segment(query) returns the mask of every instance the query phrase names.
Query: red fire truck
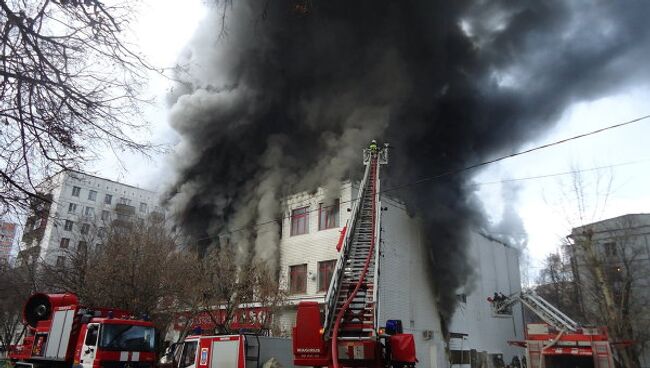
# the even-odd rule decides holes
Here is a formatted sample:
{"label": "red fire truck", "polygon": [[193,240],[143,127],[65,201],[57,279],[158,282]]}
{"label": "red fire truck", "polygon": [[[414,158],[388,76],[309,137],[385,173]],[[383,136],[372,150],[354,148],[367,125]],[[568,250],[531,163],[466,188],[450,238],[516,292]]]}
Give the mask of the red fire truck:
{"label": "red fire truck", "polygon": [[527,364],[528,368],[611,368],[615,367],[610,343],[606,328],[602,327],[585,327],[580,325],[557,308],[531,290],[525,290],[509,296],[497,295],[488,299],[496,316],[504,315],[508,317],[512,315],[512,306],[518,302],[525,306],[546,323],[528,323],[524,341],[510,341],[510,344],[526,348]]}
{"label": "red fire truck", "polygon": [[293,330],[293,356],[295,366],[360,367],[383,368],[388,367],[414,367],[417,362],[414,335],[404,333],[400,320],[386,320],[386,327],[379,327],[378,306],[380,255],[381,203],[379,199],[380,187],[379,171],[381,165],[388,163],[388,144],[381,148],[373,141],[369,148],[364,151],[365,172],[358,193],[359,200],[354,202],[349,221],[337,246],[340,254],[323,307],[316,302],[305,301],[298,303],[296,324]]}
{"label": "red fire truck", "polygon": [[[217,335],[209,336],[197,335],[189,336],[182,342],[174,346],[167,360],[171,362],[170,367],[175,368],[259,368],[268,364],[272,366],[280,366],[286,368],[294,367],[291,360],[291,339],[285,338],[243,334],[235,335]],[[272,361],[276,361],[276,365],[272,365]]]}
{"label": "red fire truck", "polygon": [[8,356],[14,366],[35,368],[56,367],[94,368],[146,368],[155,366],[155,329],[151,322],[134,319],[128,311],[111,308],[81,307],[75,294],[44,294],[38,293],[31,296],[26,303],[23,310],[23,319],[26,326],[26,332],[22,342],[11,350]]}

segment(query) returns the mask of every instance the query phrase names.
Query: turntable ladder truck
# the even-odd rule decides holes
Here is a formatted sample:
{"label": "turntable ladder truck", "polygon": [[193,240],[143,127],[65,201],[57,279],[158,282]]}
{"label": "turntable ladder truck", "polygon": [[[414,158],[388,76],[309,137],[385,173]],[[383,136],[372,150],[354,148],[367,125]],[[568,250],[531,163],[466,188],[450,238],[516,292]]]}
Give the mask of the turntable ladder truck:
{"label": "turntable ladder truck", "polygon": [[568,316],[532,290],[526,290],[499,298],[489,299],[492,304],[493,312],[497,315],[512,315],[512,308],[518,301],[525,306],[546,323],[532,323],[527,325],[526,336],[526,341],[512,341],[511,344],[526,348],[526,355],[529,368],[547,368],[571,366],[576,367],[614,368],[612,353],[607,331],[604,327],[583,327]]}
{"label": "turntable ladder truck", "polygon": [[351,216],[342,236],[340,254],[326,297],[323,311],[317,302],[304,301],[298,304],[296,325],[293,329],[293,342],[294,364],[298,366],[359,367],[406,367],[415,365],[415,347],[413,335],[402,333],[401,320],[388,320],[385,327],[379,327],[377,319],[379,306],[378,302],[379,250],[379,239],[381,216],[379,197],[380,189],[380,166],[388,163],[388,145],[379,148],[375,145],[364,150],[365,173],[359,187],[358,196],[351,209]]}

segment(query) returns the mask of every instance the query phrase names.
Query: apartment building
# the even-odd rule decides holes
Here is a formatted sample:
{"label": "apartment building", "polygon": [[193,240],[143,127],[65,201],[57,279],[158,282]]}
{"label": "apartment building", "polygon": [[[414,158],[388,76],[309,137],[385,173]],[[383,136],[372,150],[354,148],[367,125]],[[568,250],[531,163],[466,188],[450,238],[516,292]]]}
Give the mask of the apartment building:
{"label": "apartment building", "polygon": [[31,213],[26,221],[21,243],[21,250],[18,261],[26,262],[43,261],[52,266],[65,266],[68,250],[101,246],[103,232],[107,227],[120,221],[144,220],[148,216],[163,216],[163,211],[158,205],[158,194],[152,191],[92,175],[74,171],[62,171],[39,186],[39,191],[46,197],[50,199],[50,203],[36,201],[32,205]]}
{"label": "apartment building", "polygon": [[[572,242],[565,248],[570,257],[573,279],[578,286],[578,297],[581,309],[592,323],[603,323],[600,284],[595,278],[596,267],[600,268],[607,286],[611,291],[617,308],[627,310],[632,320],[632,329],[636,343],[634,347],[638,351],[641,367],[650,367],[650,322],[645,316],[650,315],[650,214],[627,214],[574,228],[568,237]],[[597,259],[599,266],[595,266],[591,256]],[[591,248],[594,255],[589,255],[586,250]]]}

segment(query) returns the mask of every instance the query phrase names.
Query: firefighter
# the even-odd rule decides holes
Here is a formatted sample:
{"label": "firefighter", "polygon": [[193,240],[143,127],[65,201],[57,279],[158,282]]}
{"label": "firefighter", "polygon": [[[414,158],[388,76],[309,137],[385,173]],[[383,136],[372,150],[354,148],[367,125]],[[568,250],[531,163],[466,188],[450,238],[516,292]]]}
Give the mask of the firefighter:
{"label": "firefighter", "polygon": [[373,139],[370,144],[369,147],[370,152],[372,153],[376,153],[378,150],[378,148],[377,141]]}

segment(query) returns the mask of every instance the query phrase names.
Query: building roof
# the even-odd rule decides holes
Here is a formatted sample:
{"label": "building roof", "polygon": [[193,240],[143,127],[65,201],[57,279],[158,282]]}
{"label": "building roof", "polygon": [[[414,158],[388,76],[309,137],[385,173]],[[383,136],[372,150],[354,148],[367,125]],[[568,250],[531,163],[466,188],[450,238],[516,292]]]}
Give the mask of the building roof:
{"label": "building roof", "polygon": [[128,184],[110,179],[87,173],[76,170],[69,169],[65,169],[58,172],[51,177],[54,177],[63,173],[69,173],[81,175],[98,179],[106,181],[117,184],[123,186],[135,189],[147,191],[153,194],[157,193],[152,190]]}
{"label": "building roof", "polygon": [[650,227],[650,213],[638,213],[636,214],[627,214],[587,224],[573,228],[570,237],[581,233],[586,230],[591,230],[595,233],[608,232],[614,230],[622,230],[620,223],[630,224],[626,228]]}

